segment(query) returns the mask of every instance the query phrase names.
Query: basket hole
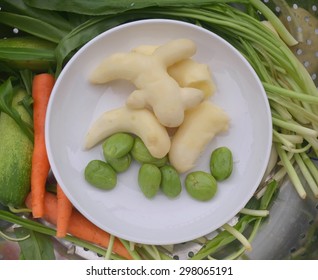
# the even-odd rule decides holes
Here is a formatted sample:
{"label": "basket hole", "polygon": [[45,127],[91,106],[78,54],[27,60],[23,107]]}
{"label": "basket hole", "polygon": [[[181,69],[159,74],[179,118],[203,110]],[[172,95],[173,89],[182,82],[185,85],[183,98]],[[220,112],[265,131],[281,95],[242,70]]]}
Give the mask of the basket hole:
{"label": "basket hole", "polygon": [[296,252],[296,248],[294,247],[290,249],[290,253],[292,254]]}
{"label": "basket hole", "polygon": [[190,257],[190,258],[194,256],[194,253],[191,251],[188,252],[188,257]]}
{"label": "basket hole", "polygon": [[312,40],[308,39],[306,41],[307,46],[308,45],[312,45]]}
{"label": "basket hole", "polygon": [[315,220],[311,220],[307,223],[310,225],[313,225],[314,221]]}
{"label": "basket hole", "polygon": [[297,55],[301,55],[303,53],[302,49],[297,49],[296,51]]}
{"label": "basket hole", "polygon": [[299,238],[300,236],[300,239],[303,239],[307,236],[305,235],[307,234],[304,233],[300,234]]}
{"label": "basket hole", "polygon": [[175,255],[174,254],[173,259],[178,260],[179,260],[179,256],[177,255]]}

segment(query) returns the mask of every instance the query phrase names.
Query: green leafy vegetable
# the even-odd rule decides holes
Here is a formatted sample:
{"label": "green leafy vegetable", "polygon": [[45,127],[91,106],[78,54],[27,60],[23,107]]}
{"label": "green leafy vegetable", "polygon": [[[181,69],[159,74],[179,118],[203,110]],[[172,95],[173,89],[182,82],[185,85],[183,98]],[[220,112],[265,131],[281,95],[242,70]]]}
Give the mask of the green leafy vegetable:
{"label": "green leafy vegetable", "polygon": [[40,20],[46,22],[46,23],[54,26],[59,29],[64,30],[62,31],[69,32],[74,26],[66,19],[65,19],[63,15],[58,13],[53,12],[40,9],[33,8],[25,4],[25,1],[21,0],[1,0],[1,10],[4,11],[17,14],[22,15]]}
{"label": "green leafy vegetable", "polygon": [[54,260],[55,256],[53,244],[52,239],[47,235],[26,229],[22,227],[14,228],[15,233],[18,238],[23,237],[29,234],[29,238],[18,242],[21,250],[20,253],[20,259],[27,260]]}
{"label": "green leafy vegetable", "polygon": [[179,1],[171,0],[135,0],[137,1],[125,0],[91,1],[79,0],[69,1],[57,0],[53,0],[48,2],[44,2],[40,0],[24,0],[27,4],[33,7],[50,10],[57,11],[64,11],[82,14],[93,15],[107,15],[121,13],[129,10],[140,9],[151,7],[164,7],[168,6],[183,7],[198,7],[211,4],[218,3],[249,2],[242,0],[184,0]]}
{"label": "green leafy vegetable", "polygon": [[12,26],[35,36],[57,43],[68,33],[46,22],[32,17],[6,12],[0,11],[0,23]]}
{"label": "green leafy vegetable", "polygon": [[3,83],[0,87],[0,111],[1,111],[7,114],[14,119],[21,129],[29,138],[33,143],[33,129],[28,123],[23,120],[22,119],[19,113],[13,108],[11,104],[12,104],[13,96],[15,92],[12,86],[11,80],[9,79]]}

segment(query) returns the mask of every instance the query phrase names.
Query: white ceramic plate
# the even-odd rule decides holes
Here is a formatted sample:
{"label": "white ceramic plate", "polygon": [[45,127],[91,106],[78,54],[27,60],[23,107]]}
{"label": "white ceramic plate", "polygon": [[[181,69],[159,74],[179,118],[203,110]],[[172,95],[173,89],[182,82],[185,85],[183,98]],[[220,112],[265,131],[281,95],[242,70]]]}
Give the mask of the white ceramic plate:
{"label": "white ceramic plate", "polygon": [[[200,27],[179,21],[165,20],[144,20],[123,25],[110,30],[96,37],[80,50],[76,54],[66,66],[56,82],[49,104],[46,123],[46,131],[47,149],[52,170],[63,190],[77,209],[96,225],[114,235],[132,241],[147,244],[174,244],[188,241],[209,233],[218,228],[235,216],[251,197],[259,184],[267,166],[271,145],[271,122],[269,105],[265,93],[257,76],[244,58],[233,47],[220,37]],[[123,105],[126,98],[133,88],[128,82],[117,81],[106,85],[93,85],[88,82],[88,76],[104,57],[120,51],[127,52],[132,48],[142,44],[161,44],[176,38],[190,38],[198,45],[195,60],[209,65],[217,88],[213,102],[223,108],[231,118],[230,131],[216,137],[199,160],[195,170],[208,170],[210,153],[217,146],[227,146],[232,150],[234,159],[234,169],[231,178],[219,184],[217,195],[210,202],[200,202],[190,198],[185,189],[177,199],[169,199],[160,192],[152,201],[144,197],[137,184],[138,165],[134,164],[126,173],[119,175],[117,187],[110,191],[103,191],[89,185],[85,180],[83,174],[86,164],[93,159],[103,159],[100,145],[90,150],[83,150],[84,138],[91,124],[105,111]]]}

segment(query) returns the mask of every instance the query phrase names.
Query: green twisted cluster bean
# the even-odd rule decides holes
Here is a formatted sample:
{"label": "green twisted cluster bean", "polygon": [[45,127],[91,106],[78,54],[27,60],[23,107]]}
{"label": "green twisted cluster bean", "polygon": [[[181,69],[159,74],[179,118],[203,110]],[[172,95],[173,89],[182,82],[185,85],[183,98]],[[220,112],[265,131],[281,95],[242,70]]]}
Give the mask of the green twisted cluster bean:
{"label": "green twisted cluster bean", "polygon": [[[169,165],[168,157],[158,158],[153,157],[143,142],[140,137],[135,137],[127,133],[115,133],[104,141],[102,148],[105,161],[99,160],[94,160],[89,163],[85,170],[85,179],[92,185],[102,189],[110,189],[114,188],[117,182],[117,173],[121,173],[127,170],[131,165],[133,159],[137,161],[141,165],[138,174],[138,184],[143,194],[148,198],[152,198],[161,190],[168,198],[175,198],[182,192],[182,185],[179,174],[173,166]],[[208,201],[214,197],[218,189],[218,181],[222,181],[226,179],[231,175],[233,168],[233,160],[232,153],[228,147],[220,147],[211,152],[210,163],[210,173],[200,171],[196,171],[188,173],[185,180],[185,187],[189,195],[195,199],[202,201]]]}
{"label": "green twisted cluster bean", "polygon": [[161,174],[160,170],[157,166],[153,164],[145,163],[140,167],[138,175],[138,183],[143,194],[148,198],[152,198],[156,195],[159,190],[161,181]]}
{"label": "green twisted cluster bean", "polygon": [[108,190],[112,189],[116,186],[117,182],[117,175],[116,173],[110,165],[103,161],[99,160],[93,160],[88,163],[88,164],[85,169],[84,174],[86,180],[92,185],[98,188]]}
{"label": "green twisted cluster bean", "polygon": [[228,178],[232,174],[233,166],[233,158],[232,153],[230,149],[226,147],[219,147],[212,152],[210,159],[210,169],[211,173],[217,181],[222,181]]}
{"label": "green twisted cluster bean", "polygon": [[233,167],[233,158],[232,153],[230,149],[226,147],[219,147],[212,152],[210,158],[210,173],[205,172],[201,171],[197,171],[189,173],[186,177],[185,183],[186,189],[189,195],[194,198],[201,201],[208,201],[214,197],[218,189],[218,182],[222,181],[230,177],[232,173]]}
{"label": "green twisted cluster bean", "polygon": [[143,142],[139,137],[136,137],[134,143],[134,144],[131,150],[131,153],[134,159],[138,162],[142,164],[145,163],[150,163],[160,167],[166,164],[168,160],[167,156],[166,156],[162,158],[156,158],[152,156],[146,146]]}
{"label": "green twisted cluster bean", "polygon": [[185,183],[186,189],[189,195],[194,198],[201,201],[207,201],[213,198],[217,191],[217,183],[214,177],[210,174],[206,172],[200,171],[196,171],[189,173],[186,177]]}
{"label": "green twisted cluster bean", "polygon": [[164,194],[168,197],[173,198],[177,197],[181,192],[182,191],[182,187],[180,178],[179,174],[176,170],[176,169],[169,165],[165,165],[160,168],[161,173],[162,177],[161,182],[161,189]]}

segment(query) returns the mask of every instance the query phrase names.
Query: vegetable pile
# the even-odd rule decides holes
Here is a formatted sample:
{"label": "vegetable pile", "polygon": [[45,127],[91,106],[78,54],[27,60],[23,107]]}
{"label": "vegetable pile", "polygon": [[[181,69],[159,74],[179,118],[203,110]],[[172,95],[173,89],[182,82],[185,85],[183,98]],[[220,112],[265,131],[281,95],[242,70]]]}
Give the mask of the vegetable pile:
{"label": "vegetable pile", "polygon": [[[46,182],[48,170],[42,136],[38,139],[45,117],[45,101],[40,101],[44,113],[36,114],[36,90],[44,94],[44,89],[36,89],[35,82],[40,76],[42,85],[50,86],[44,77],[57,78],[63,68],[78,49],[101,32],[127,22],[151,18],[166,18],[184,21],[201,26],[221,36],[242,53],[253,67],[265,88],[271,108],[273,127],[273,154],[268,173],[261,187],[242,211],[237,215],[238,221],[233,227],[226,223],[211,240],[205,237],[195,241],[204,245],[191,259],[210,259],[219,258],[234,259],[241,258],[247,250],[251,250],[251,243],[269,212],[271,204],[283,179],[288,178],[301,198],[305,199],[309,194],[318,199],[318,170],[311,159],[317,156],[318,146],[318,91],[309,74],[289,48],[298,44],[275,14],[261,0],[210,0],[104,1],[100,2],[79,0],[68,1],[56,0],[47,1],[37,0],[0,0],[0,54],[0,162],[6,166],[0,169],[0,203],[6,205],[0,209],[0,236],[19,242],[21,249],[21,258],[54,258],[52,239],[47,237],[55,236],[100,254],[107,259],[171,259],[174,255],[165,247],[131,243],[100,231],[73,208],[62,193],[57,183],[52,184]],[[37,196],[41,205],[37,214],[31,176],[43,179]],[[28,246],[43,247],[36,251],[42,253],[30,256]],[[36,219],[40,217],[56,227],[49,227]],[[30,171],[38,164],[43,169],[34,174]],[[8,229],[8,222],[16,225]],[[34,159],[41,155],[45,159]],[[232,247],[238,240],[240,245]],[[46,242],[33,242],[39,240]]]}

